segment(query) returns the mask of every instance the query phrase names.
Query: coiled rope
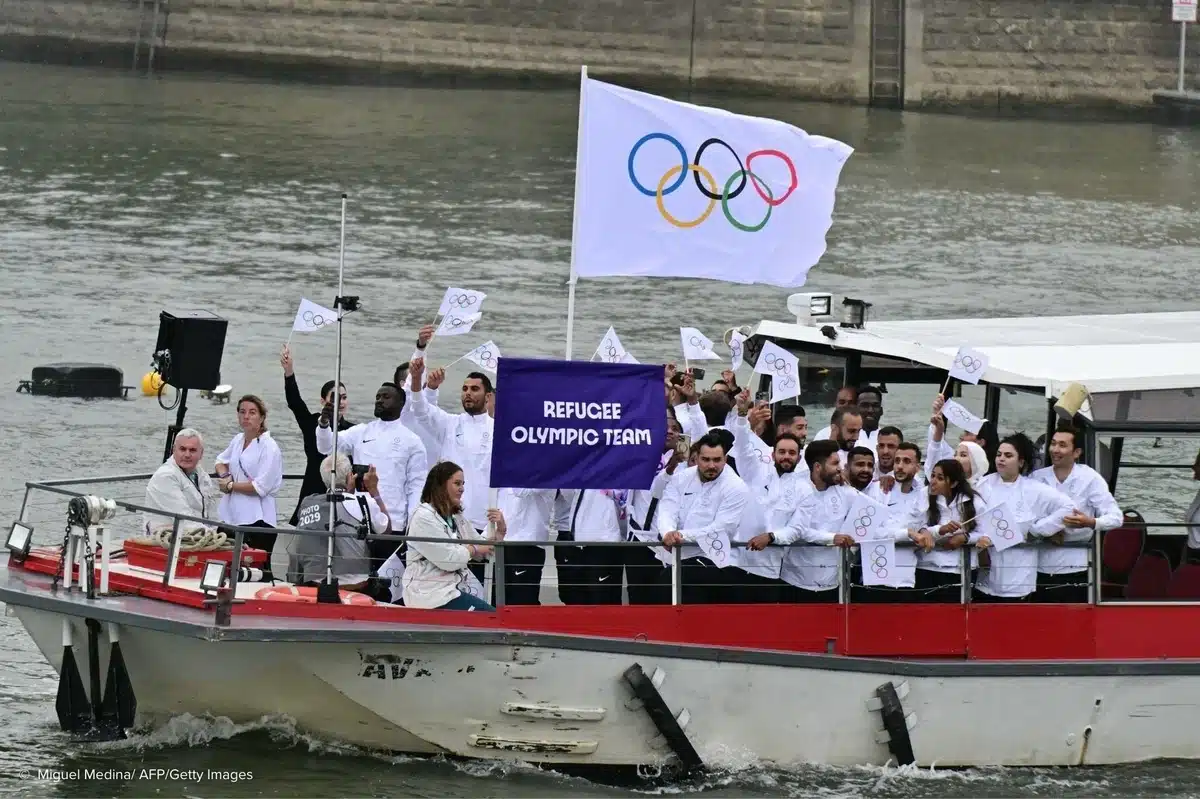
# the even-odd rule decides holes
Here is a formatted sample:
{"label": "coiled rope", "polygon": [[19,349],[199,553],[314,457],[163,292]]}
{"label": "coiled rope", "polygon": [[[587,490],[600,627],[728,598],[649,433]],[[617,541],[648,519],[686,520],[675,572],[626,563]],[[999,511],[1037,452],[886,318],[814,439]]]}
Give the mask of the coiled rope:
{"label": "coiled rope", "polygon": [[[226,533],[215,530],[201,528],[196,530],[185,531],[181,530],[178,535],[179,551],[207,551],[233,549],[233,542]],[[127,540],[139,545],[159,546],[165,549],[170,549],[172,528],[165,528],[142,536],[131,537]]]}

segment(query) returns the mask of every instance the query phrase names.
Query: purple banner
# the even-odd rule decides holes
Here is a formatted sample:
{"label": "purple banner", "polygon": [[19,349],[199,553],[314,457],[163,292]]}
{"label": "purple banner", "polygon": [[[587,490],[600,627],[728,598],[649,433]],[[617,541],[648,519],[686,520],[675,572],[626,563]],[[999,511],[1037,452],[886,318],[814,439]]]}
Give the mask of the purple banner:
{"label": "purple banner", "polygon": [[663,451],[666,429],[666,407],[663,366],[504,358],[498,362],[494,436],[490,487],[597,489],[650,489]]}

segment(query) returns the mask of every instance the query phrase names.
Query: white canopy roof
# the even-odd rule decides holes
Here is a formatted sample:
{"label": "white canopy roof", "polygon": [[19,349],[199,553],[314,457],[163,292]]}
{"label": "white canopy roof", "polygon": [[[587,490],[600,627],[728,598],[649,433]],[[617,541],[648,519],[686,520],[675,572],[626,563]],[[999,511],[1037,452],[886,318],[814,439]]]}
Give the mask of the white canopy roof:
{"label": "white canopy roof", "polygon": [[[967,346],[987,354],[991,362],[982,379],[993,384],[1044,388],[1048,397],[1058,396],[1072,381],[1082,383],[1091,393],[1200,387],[1200,311],[1108,315],[891,321],[868,321],[863,330],[841,328],[835,323],[799,324],[762,321],[754,331],[757,335],[897,358],[948,371],[959,346]],[[820,332],[824,324],[832,324],[837,330],[837,339],[832,341]]]}

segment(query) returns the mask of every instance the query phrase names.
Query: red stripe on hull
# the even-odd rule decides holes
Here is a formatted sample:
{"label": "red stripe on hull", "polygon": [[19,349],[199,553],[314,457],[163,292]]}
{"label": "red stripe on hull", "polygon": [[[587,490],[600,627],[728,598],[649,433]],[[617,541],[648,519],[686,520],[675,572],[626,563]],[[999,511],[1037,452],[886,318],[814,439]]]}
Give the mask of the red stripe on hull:
{"label": "red stripe on hull", "polygon": [[[1200,605],[1058,605],[1054,604],[980,605],[939,604],[627,606],[509,606],[492,613],[408,609],[394,606],[319,605],[251,600],[234,606],[233,614],[270,616],[281,619],[344,620],[535,632],[690,645],[873,657],[970,659],[979,661],[1200,659]],[[203,596],[177,587],[164,588],[159,581],[110,571],[110,590],[202,609]],[[57,567],[57,558],[33,552],[22,567],[10,563],[10,568],[52,575]]]}

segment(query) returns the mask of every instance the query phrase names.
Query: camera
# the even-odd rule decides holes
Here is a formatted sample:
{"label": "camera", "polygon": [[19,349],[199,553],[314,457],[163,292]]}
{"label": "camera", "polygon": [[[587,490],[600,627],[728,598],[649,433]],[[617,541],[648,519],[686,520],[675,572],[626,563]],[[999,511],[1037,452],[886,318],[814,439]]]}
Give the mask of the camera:
{"label": "camera", "polygon": [[675,448],[676,455],[685,462],[689,457],[692,444],[691,438],[685,435],[681,435],[676,443]]}
{"label": "camera", "polygon": [[756,393],[755,398],[756,402],[770,402],[770,391],[764,390]]}
{"label": "camera", "polygon": [[354,476],[354,480],[355,490],[359,492],[365,492],[364,477],[369,470],[369,465],[352,465],[352,472]]}
{"label": "camera", "polygon": [[690,369],[690,373],[695,381],[699,381],[704,379],[706,373],[704,369],[699,367],[693,367]]}

